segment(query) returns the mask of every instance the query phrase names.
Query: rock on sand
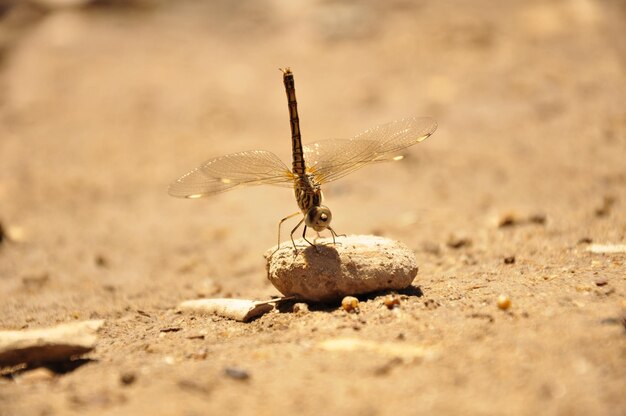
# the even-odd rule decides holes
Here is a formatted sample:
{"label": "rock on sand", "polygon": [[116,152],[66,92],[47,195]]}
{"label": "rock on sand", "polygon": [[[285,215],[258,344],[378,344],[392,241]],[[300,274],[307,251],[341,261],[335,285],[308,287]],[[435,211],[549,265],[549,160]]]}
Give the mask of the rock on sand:
{"label": "rock on sand", "polygon": [[317,239],[317,249],[301,239],[295,241],[299,251],[296,257],[292,243],[281,242],[281,248],[272,255],[276,247],[266,252],[268,279],[284,296],[296,296],[302,300],[317,301],[332,301],[339,300],[347,295],[355,295],[384,290],[398,290],[407,288],[415,278],[418,269],[414,253],[402,243],[381,237],[368,235],[353,235],[336,238],[337,244],[333,245],[331,238]]}

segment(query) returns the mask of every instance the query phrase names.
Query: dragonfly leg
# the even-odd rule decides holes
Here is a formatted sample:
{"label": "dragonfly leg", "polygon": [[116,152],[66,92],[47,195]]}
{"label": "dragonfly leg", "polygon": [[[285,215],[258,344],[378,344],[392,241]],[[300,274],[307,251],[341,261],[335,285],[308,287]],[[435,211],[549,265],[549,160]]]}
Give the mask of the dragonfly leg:
{"label": "dragonfly leg", "polygon": [[278,225],[278,243],[276,252],[280,247],[280,242],[281,244],[280,237],[280,233],[283,222],[299,214],[300,214],[300,212],[296,212],[280,220],[279,224]]}
{"label": "dragonfly leg", "polygon": [[335,237],[346,237],[346,235],[344,234],[337,234],[330,226],[326,227],[330,230],[333,240],[333,244],[335,245],[339,243],[336,243]]}
{"label": "dragonfly leg", "polygon": [[317,245],[314,244],[309,241],[306,237],[306,231],[308,227],[305,224],[302,236],[305,241],[315,248],[315,250],[319,253],[320,251]]}
{"label": "dragonfly leg", "polygon": [[[304,219],[303,217],[290,233],[291,240],[295,251],[297,256],[297,247],[293,238],[293,235],[295,232],[300,226],[304,221]],[[305,226],[305,233],[306,231],[306,224]]]}
{"label": "dragonfly leg", "polygon": [[[281,240],[280,242],[280,237],[281,227],[284,221],[288,220],[288,219],[292,218],[298,214],[300,214],[300,212],[296,212],[280,220],[279,224],[278,225],[278,242],[277,247],[272,254],[268,257],[272,257],[280,248]],[[291,240],[294,246],[294,250],[295,248],[297,253],[297,251],[293,238],[293,234],[303,221],[304,219],[303,218],[298,224],[291,233]]]}

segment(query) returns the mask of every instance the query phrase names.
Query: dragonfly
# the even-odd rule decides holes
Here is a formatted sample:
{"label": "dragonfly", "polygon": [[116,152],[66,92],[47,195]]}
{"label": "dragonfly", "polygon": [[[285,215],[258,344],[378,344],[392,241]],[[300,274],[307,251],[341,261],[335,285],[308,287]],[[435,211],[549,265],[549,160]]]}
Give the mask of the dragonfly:
{"label": "dragonfly", "polygon": [[335,181],[367,165],[387,161],[397,161],[404,157],[398,154],[406,148],[421,142],[433,134],[437,127],[436,121],[429,117],[415,117],[398,120],[372,128],[350,139],[330,139],[303,145],[301,135],[293,72],[289,68],[281,69],[287,97],[291,131],[292,157],[292,169],[288,168],[275,153],[263,150],[253,150],[229,154],[211,159],[179,178],[170,185],[168,191],[171,196],[192,199],[205,197],[248,186],[266,185],[293,188],[299,211],[285,217],[278,224],[278,251],[281,243],[280,238],[281,226],[285,221],[298,215],[303,216],[289,234],[296,253],[297,248],[293,235],[304,222],[302,237],[309,245],[317,247],[305,237],[309,227],[318,233],[328,229],[335,245],[338,235],[331,226],[332,214],[329,208],[323,204],[322,185]]}

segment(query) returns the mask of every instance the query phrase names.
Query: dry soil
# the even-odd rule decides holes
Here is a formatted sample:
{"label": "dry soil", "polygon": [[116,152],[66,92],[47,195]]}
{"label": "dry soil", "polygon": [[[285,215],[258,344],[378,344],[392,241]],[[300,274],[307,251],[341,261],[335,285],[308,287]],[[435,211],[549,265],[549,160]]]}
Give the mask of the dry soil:
{"label": "dry soil", "polygon": [[[626,255],[588,253],[590,243],[626,243],[626,4],[623,0],[517,1],[206,1],[96,1],[84,6],[55,7],[70,0],[5,1],[0,1],[0,220],[6,235],[0,243],[0,329],[33,328],[86,319],[106,319],[97,348],[79,361],[56,367],[53,375],[21,368],[1,370],[0,415],[139,415],[410,414],[623,415],[626,410]],[[416,253],[420,269],[413,286],[390,311],[384,304],[385,294],[361,297],[359,314],[347,313],[337,305],[312,305],[293,313],[288,305],[249,323],[176,313],[177,302],[207,296],[264,299],[277,294],[266,278],[263,253],[275,243],[276,223],[297,208],[292,192],[283,188],[250,188],[195,201],[170,198],[165,191],[169,182],[212,156],[256,148],[270,150],[289,162],[290,150],[287,106],[279,66],[294,70],[304,141],[351,136],[378,124],[408,116],[431,115],[440,123],[434,136],[407,151],[403,162],[371,166],[323,188],[336,231],[351,234],[376,234],[402,241]],[[345,339],[358,339],[364,348],[349,352],[324,347]],[[498,309],[498,296],[509,296],[510,309]]]}

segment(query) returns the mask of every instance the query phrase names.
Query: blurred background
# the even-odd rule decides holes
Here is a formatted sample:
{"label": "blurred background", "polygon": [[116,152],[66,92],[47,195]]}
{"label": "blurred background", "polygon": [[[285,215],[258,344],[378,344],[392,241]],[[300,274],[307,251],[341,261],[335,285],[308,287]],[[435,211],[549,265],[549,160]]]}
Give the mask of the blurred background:
{"label": "blurred background", "polygon": [[[166,187],[171,181],[207,159],[227,153],[258,148],[273,151],[289,163],[290,149],[288,116],[279,67],[291,67],[295,74],[304,141],[351,136],[378,124],[408,116],[430,115],[439,121],[439,131],[426,142],[411,150],[403,163],[370,168],[325,188],[327,203],[333,210],[335,227],[343,233],[393,232],[416,246],[419,233],[439,241],[454,229],[469,228],[491,209],[575,210],[583,203],[599,204],[617,182],[623,189],[625,66],[624,26],[626,9],[623,2],[586,0],[505,2],[413,1],[209,1],[3,0],[0,38],[2,99],[0,110],[0,217],[7,225],[18,224],[25,233],[47,241],[71,259],[104,251],[118,263],[127,263],[129,251],[135,253],[134,261],[152,270],[156,259],[184,246],[210,257],[236,252],[251,262],[274,243],[276,223],[296,207],[292,193],[283,189],[247,190],[199,201],[178,201],[167,196]],[[54,254],[42,249],[45,262]]]}
{"label": "blurred background", "polygon": [[[440,125],[434,136],[407,151],[403,162],[369,167],[323,189],[339,233],[375,233],[402,240],[419,254],[421,272],[433,285],[444,275],[456,275],[483,259],[486,274],[509,252],[527,253],[536,265],[554,264],[567,257],[562,250],[584,238],[623,241],[626,231],[623,214],[626,178],[626,4],[623,0],[439,1],[259,0],[166,1],[150,0],[0,0],[0,221],[6,235],[0,254],[0,289],[9,295],[0,308],[0,325],[14,327],[63,321],[67,316],[121,316],[129,308],[166,308],[215,284],[221,294],[261,298],[276,293],[265,278],[263,253],[275,244],[277,222],[297,208],[292,191],[269,187],[241,190],[208,199],[180,200],[167,196],[167,184],[203,161],[222,154],[251,149],[271,150],[289,164],[291,153],[287,105],[279,67],[293,68],[304,142],[350,137],[378,124],[409,116],[433,116]],[[509,212],[545,219],[548,228],[503,236],[491,224]],[[442,257],[441,251],[464,239],[472,242],[474,252]]]}

